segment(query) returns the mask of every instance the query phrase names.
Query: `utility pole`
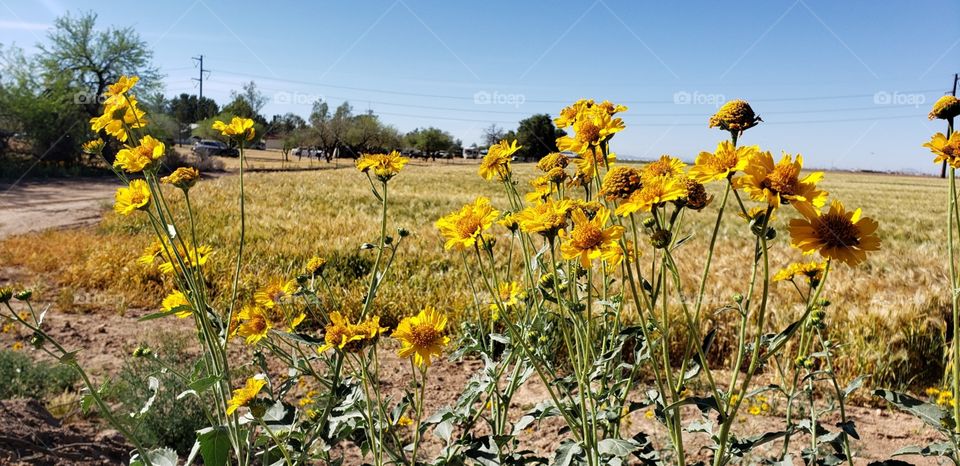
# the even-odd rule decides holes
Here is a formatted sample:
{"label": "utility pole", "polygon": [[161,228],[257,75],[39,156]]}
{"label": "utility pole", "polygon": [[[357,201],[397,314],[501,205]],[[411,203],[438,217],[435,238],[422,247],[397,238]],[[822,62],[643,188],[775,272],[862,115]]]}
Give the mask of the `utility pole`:
{"label": "utility pole", "polygon": [[204,69],[203,64],[204,58],[202,54],[197,57],[192,57],[193,60],[199,62],[199,78],[191,78],[195,81],[198,81],[199,85],[199,100],[202,100],[203,96],[203,87],[204,73],[207,73],[211,70]]}
{"label": "utility pole", "polygon": [[[951,94],[955,97],[957,94],[958,81],[960,81],[960,73],[955,73],[954,76]],[[941,174],[941,178],[946,178],[947,161],[944,161],[942,167]],[[950,125],[952,128],[952,119]]]}

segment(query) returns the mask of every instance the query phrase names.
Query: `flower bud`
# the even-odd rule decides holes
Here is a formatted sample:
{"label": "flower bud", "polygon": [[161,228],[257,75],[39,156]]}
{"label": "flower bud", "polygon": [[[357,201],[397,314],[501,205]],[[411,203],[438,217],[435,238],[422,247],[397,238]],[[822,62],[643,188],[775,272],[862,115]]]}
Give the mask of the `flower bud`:
{"label": "flower bud", "polygon": [[648,217],[644,219],[642,224],[644,228],[651,229],[655,227],[656,225],[656,221],[653,217]]}
{"label": "flower bud", "polygon": [[0,288],[0,303],[6,303],[10,301],[13,296],[13,292],[11,288],[2,287],[4,288]]}
{"label": "flower bud", "polygon": [[410,234],[408,230],[404,228],[397,228],[397,233],[400,238],[404,238],[408,236]]}
{"label": "flower bud", "polygon": [[658,229],[651,235],[650,239],[650,243],[654,248],[661,249],[668,247],[671,242],[672,238],[672,233],[668,230],[662,229]]}
{"label": "flower bud", "polygon": [[32,290],[26,289],[15,293],[13,296],[16,299],[22,301],[29,301],[32,296]]}

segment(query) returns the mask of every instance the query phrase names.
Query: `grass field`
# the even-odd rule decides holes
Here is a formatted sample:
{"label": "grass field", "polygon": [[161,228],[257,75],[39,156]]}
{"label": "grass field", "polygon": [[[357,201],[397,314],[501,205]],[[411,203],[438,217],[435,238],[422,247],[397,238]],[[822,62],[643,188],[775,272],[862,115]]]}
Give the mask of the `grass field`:
{"label": "grass field", "polygon": [[[827,174],[822,187],[879,222],[883,248],[856,271],[841,265],[832,273],[826,294],[833,303],[829,308],[829,333],[842,344],[837,362],[844,378],[863,373],[874,375],[872,385],[924,386],[938,381],[944,366],[941,350],[949,311],[942,254],[944,181],[933,178],[836,172]],[[250,163],[258,170],[247,174],[247,262],[240,281],[246,297],[273,277],[291,278],[311,255],[326,256],[335,285],[345,289],[344,311],[358,310],[373,254],[359,249],[360,244],[377,240],[379,207],[365,178],[347,160],[336,164],[320,162],[279,163],[268,154]],[[98,226],[80,229],[51,231],[9,238],[0,242],[0,265],[20,267],[47,299],[62,311],[118,312],[128,307],[157,308],[165,290],[161,277],[134,262],[154,236],[144,217],[121,219],[109,211]],[[472,307],[469,283],[457,254],[443,251],[443,243],[432,222],[482,194],[502,209],[505,205],[501,186],[478,178],[475,162],[429,163],[414,161],[390,185],[389,230],[404,227],[411,232],[379,298],[380,312],[391,326],[396,318],[428,304],[445,307],[455,316]],[[238,232],[237,176],[221,176],[203,181],[191,191],[191,200],[198,213],[198,236],[216,251],[208,268],[214,291],[222,295],[228,291]],[[741,218],[729,214],[724,220],[713,273],[709,309],[725,305],[749,273],[748,236],[732,233],[747,226]],[[769,331],[776,332],[795,319],[801,307],[785,283],[775,285],[775,299]],[[802,256],[787,245],[789,236],[784,226],[793,213],[784,209],[774,223],[778,230],[773,256],[775,269]],[[696,276],[709,237],[704,232],[681,247],[685,276]],[[724,358],[734,343],[732,316],[715,312],[707,320],[719,328],[715,357]],[[687,220],[690,231],[709,232],[716,205]],[[518,164],[515,169],[522,184],[535,176],[533,165]],[[92,293],[100,297],[93,303],[76,297]],[[279,168],[315,168],[301,171],[271,171]],[[169,200],[182,197],[170,191]],[[237,163],[227,161],[228,170]]]}

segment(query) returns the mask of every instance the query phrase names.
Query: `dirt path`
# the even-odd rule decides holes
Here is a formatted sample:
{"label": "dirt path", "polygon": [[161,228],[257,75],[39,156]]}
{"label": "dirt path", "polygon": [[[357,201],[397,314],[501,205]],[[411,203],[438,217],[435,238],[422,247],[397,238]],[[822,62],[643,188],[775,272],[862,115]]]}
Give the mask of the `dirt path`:
{"label": "dirt path", "polygon": [[53,228],[66,228],[94,224],[101,218],[102,211],[110,201],[119,183],[115,178],[80,178],[24,181],[13,185],[0,183],[0,239],[8,236]]}

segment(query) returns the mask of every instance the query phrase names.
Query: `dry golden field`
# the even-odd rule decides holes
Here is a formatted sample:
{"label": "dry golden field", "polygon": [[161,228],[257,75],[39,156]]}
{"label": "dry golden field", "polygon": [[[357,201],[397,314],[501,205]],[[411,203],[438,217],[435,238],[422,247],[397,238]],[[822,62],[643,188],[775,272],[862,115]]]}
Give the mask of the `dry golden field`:
{"label": "dry golden field", "polygon": [[[824,293],[831,301],[828,332],[842,344],[837,363],[844,378],[872,373],[874,386],[924,386],[937,383],[943,371],[942,343],[949,314],[942,246],[945,181],[928,177],[832,172],[825,175],[824,188],[879,222],[883,248],[856,270],[838,264]],[[281,163],[276,153],[265,153],[251,157],[247,175],[247,261],[240,281],[246,296],[273,277],[290,278],[313,254],[327,257],[333,284],[346,290],[345,312],[357,308],[365,288],[364,279],[373,257],[358,246],[378,238],[378,208],[366,179],[347,160],[334,164],[306,160]],[[159,275],[137,264],[135,260],[154,234],[143,217],[120,218],[106,208],[102,221],[96,226],[19,235],[0,241],[0,265],[18,270],[17,275],[61,312],[123,312],[128,308],[157,308],[165,292]],[[456,253],[445,252],[433,221],[484,194],[502,210],[506,208],[501,185],[480,179],[475,162],[413,162],[390,185],[390,231],[403,226],[411,232],[391,273],[395,276],[380,293],[378,311],[391,326],[397,317],[428,304],[445,307],[455,317],[472,307],[469,283]],[[201,239],[214,249],[209,278],[216,293],[228,292],[238,233],[237,176],[225,175],[206,179],[190,192]],[[749,236],[733,233],[748,226],[741,218],[727,214],[720,236],[711,282],[708,308],[717,308],[728,302],[750,270]],[[784,283],[777,283],[770,332],[776,332],[795,319],[801,305]],[[789,235],[783,227],[793,212],[784,209],[774,223],[778,230],[773,253],[775,268],[802,257],[788,245]],[[713,357],[724,359],[734,343],[732,316],[712,312],[706,324],[720,327]],[[701,235],[684,244],[678,254],[687,257],[684,276],[696,276],[701,265],[696,258],[706,250],[709,237]],[[687,218],[689,232],[709,232],[716,205]],[[519,164],[514,168],[522,185],[535,176],[533,165]],[[227,160],[227,168],[233,172],[238,161]]]}

